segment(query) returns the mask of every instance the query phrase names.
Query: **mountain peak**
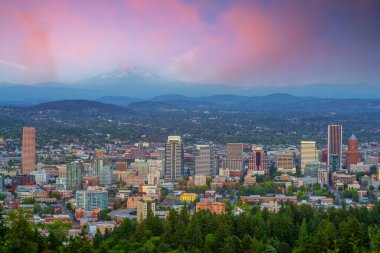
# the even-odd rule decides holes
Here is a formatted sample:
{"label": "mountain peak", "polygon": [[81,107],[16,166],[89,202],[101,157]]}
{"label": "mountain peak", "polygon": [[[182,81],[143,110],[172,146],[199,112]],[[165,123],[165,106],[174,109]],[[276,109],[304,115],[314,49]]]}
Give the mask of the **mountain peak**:
{"label": "mountain peak", "polygon": [[114,79],[139,79],[141,80],[150,79],[154,77],[154,75],[139,68],[133,65],[132,65],[125,67],[106,74],[102,74],[95,77],[95,79],[101,80]]}

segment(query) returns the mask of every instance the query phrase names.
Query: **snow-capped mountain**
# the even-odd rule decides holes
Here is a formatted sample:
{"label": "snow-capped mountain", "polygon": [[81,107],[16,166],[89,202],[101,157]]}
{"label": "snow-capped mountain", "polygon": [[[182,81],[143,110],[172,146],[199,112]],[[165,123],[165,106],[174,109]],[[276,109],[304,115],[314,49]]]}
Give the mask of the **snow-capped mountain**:
{"label": "snow-capped mountain", "polygon": [[110,73],[98,75],[99,76],[94,77],[94,79],[104,80],[109,79],[123,79],[128,78],[139,79],[144,80],[153,78],[155,76],[151,73],[147,72],[140,69],[135,66],[129,66],[129,67],[122,69],[117,70]]}
{"label": "snow-capped mountain", "polygon": [[83,80],[77,83],[77,87],[94,90],[98,90],[108,94],[111,90],[115,94],[120,94],[126,96],[142,97],[149,96],[153,96],[159,94],[172,93],[189,86],[188,84],[180,81],[171,80],[149,72],[134,66],[129,66],[129,67],[104,74],[98,75],[92,78]]}
{"label": "snow-capped mountain", "polygon": [[119,83],[142,82],[155,82],[153,83],[160,82],[170,82],[170,81],[162,77],[139,68],[135,66],[128,66],[128,67],[121,69],[116,70],[112,72],[98,75],[92,78],[83,80],[78,83],[81,84],[99,84]]}

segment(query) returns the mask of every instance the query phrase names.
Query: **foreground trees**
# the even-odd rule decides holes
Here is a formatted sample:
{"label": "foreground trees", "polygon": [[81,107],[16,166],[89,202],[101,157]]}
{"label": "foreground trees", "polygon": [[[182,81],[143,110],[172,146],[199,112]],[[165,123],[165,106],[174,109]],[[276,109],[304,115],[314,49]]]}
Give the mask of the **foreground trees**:
{"label": "foreground trees", "polygon": [[40,233],[41,229],[29,221],[30,214],[19,211],[0,216],[0,252],[146,252],[224,252],[233,253],[244,252],[248,253],[273,252],[380,252],[380,208],[376,205],[371,211],[365,208],[347,209],[314,209],[305,205],[298,206],[287,202],[277,214],[255,208],[244,214],[235,216],[230,213],[217,215],[206,212],[201,212],[191,215],[185,206],[179,214],[172,209],[164,220],[152,215],[140,223],[127,219],[113,231],[102,235],[98,233],[90,240],[85,228],[75,237],[64,236],[65,227],[61,224],[57,224],[49,228],[49,235],[43,237]]}

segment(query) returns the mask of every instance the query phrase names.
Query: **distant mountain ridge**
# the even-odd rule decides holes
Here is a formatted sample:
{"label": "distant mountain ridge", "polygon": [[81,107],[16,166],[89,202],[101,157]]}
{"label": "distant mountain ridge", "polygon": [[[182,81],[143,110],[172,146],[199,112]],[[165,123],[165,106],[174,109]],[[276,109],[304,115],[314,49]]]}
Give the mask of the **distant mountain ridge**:
{"label": "distant mountain ridge", "polygon": [[[296,97],[344,98],[380,99],[380,85],[360,84],[316,84],[297,86],[263,87],[262,86],[254,87],[233,85],[209,84],[192,83],[169,79],[132,66],[130,67],[99,75],[70,84],[55,82],[47,82],[30,85],[5,83],[0,83],[0,104],[17,105],[31,105],[55,100],[74,99],[82,99],[103,101],[109,104],[109,98],[101,98],[104,97],[119,97],[119,105],[127,104],[141,100],[168,100],[168,96],[172,96],[170,100],[174,100],[172,95],[166,94],[176,94],[178,102],[189,105],[190,101],[194,101],[194,96],[199,101],[207,102],[209,106],[215,103],[219,104],[223,103],[227,103],[223,98],[228,98],[228,103],[233,104],[235,103],[233,96],[241,102],[245,99],[248,103],[258,104],[258,99],[253,103],[250,98],[253,96],[257,97],[277,93],[282,93],[291,94]],[[120,101],[121,97],[129,97],[131,101]],[[279,103],[285,99],[292,99],[277,97]],[[215,101],[210,101],[211,96]]]}
{"label": "distant mountain ridge", "polygon": [[120,106],[127,106],[132,103],[137,102],[142,100],[140,99],[131,97],[117,96],[105,96],[103,97],[97,98],[96,101],[104,103],[112,104]]}
{"label": "distant mountain ridge", "polygon": [[26,110],[37,111],[57,111],[70,113],[74,112],[87,113],[116,114],[145,113],[179,111],[208,110],[254,112],[282,112],[314,112],[333,113],[337,112],[342,113],[349,112],[380,113],[380,99],[330,99],[310,97],[300,97],[287,94],[272,94],[265,96],[257,96],[251,97],[247,96],[227,95],[221,95],[197,97],[190,97],[172,94],[170,95],[159,96],[144,100],[140,100],[128,97],[123,97],[119,96],[113,97],[103,97],[98,100],[107,102],[101,102],[93,100],[62,100],[47,102],[32,106],[26,107]]}
{"label": "distant mountain ridge", "polygon": [[176,111],[180,110],[176,107],[163,102],[151,101],[137,101],[139,102],[134,102],[130,104],[129,104],[128,108],[129,108],[137,112],[163,112],[172,111]]}
{"label": "distant mountain ridge", "polygon": [[55,101],[43,103],[27,108],[32,111],[45,111],[49,110],[53,111],[70,112],[82,112],[91,111],[103,113],[133,113],[133,111],[127,108],[120,107],[115,105],[103,103],[95,101],[85,100],[58,100],[60,101]]}

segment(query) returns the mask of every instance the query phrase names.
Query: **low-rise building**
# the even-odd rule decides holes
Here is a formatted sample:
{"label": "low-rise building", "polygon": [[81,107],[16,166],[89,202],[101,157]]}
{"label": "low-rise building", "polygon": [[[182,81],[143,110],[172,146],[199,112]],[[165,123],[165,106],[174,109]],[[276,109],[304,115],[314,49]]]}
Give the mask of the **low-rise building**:
{"label": "low-rise building", "polygon": [[225,203],[219,202],[212,202],[211,200],[207,199],[202,202],[197,202],[196,205],[196,212],[203,211],[201,210],[209,211],[212,213],[220,214],[225,212]]}
{"label": "low-rise building", "polygon": [[340,173],[334,172],[332,175],[332,184],[334,188],[335,186],[338,181],[343,183],[344,184],[350,184],[356,181],[356,175],[344,174],[346,173]]}
{"label": "low-rise building", "polygon": [[252,186],[256,184],[256,178],[255,176],[251,176],[247,175],[248,176],[244,177],[244,186]]}
{"label": "low-rise building", "polygon": [[260,209],[262,210],[266,208],[271,212],[276,213],[280,210],[281,206],[275,201],[270,201],[268,202],[264,202],[260,204]]}
{"label": "low-rise building", "polygon": [[355,164],[351,164],[350,163],[349,168],[350,173],[355,173],[362,172],[367,173],[365,172],[370,172],[370,166],[369,164],[365,164],[362,162],[360,163]]}
{"label": "low-rise building", "polygon": [[181,202],[182,201],[191,202],[195,201],[198,195],[194,193],[182,193],[180,197]]}
{"label": "low-rise building", "polygon": [[81,190],[76,192],[76,207],[85,209],[86,211],[90,211],[96,208],[107,208],[108,204],[108,192],[104,191],[92,190]]}
{"label": "low-rise building", "polygon": [[279,195],[269,196],[252,195],[248,196],[242,196],[240,197],[241,201],[250,202],[268,202],[272,201],[283,202],[291,201],[289,202],[297,202],[297,197],[293,196],[287,196],[280,194]]}

